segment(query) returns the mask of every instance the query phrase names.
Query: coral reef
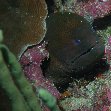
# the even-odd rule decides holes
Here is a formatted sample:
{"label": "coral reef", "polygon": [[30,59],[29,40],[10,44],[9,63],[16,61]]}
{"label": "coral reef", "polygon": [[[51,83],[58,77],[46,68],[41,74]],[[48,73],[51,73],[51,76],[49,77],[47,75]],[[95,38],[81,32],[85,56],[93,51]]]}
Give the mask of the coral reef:
{"label": "coral reef", "polygon": [[[77,92],[76,91],[77,96],[75,96],[75,91],[74,93],[72,92],[74,95],[72,97],[68,98],[67,98],[61,102],[62,107],[63,106],[65,111],[79,111],[77,110],[82,111],[110,111],[111,105],[111,101],[110,99],[111,93],[110,89],[111,91],[110,83],[111,85],[111,77],[110,73],[106,75],[104,75],[100,78],[98,78],[94,81],[89,83],[86,87],[83,87],[79,88]],[[73,92],[74,90],[76,88],[73,88]]]}
{"label": "coral reef", "polygon": [[88,21],[92,21],[94,19],[99,17],[103,17],[108,14],[111,10],[111,0],[87,0],[86,2],[75,0],[70,0],[70,3],[68,0],[66,3],[64,10],[70,11],[76,13],[85,17]]}
{"label": "coral reef", "polygon": [[[47,19],[47,31],[45,40],[49,39],[47,48],[47,42],[42,41],[43,38],[45,33],[45,19],[47,15],[47,8],[44,0],[15,0],[1,0],[0,5],[0,28],[3,29],[5,38],[4,37],[4,42],[10,49],[11,51],[4,45],[1,43],[2,39],[2,33],[0,30],[0,90],[3,89],[3,93],[6,93],[7,96],[11,105],[12,111],[51,111],[60,111],[56,99],[58,99],[61,110],[68,111],[111,111],[111,29],[110,25],[107,29],[97,31],[97,33],[100,38],[98,38],[94,31],[90,26],[86,27],[87,22],[83,19],[77,18],[78,22],[77,24],[70,25],[75,18],[69,20],[68,17],[72,15],[71,11],[72,12],[81,15],[85,18],[92,23],[94,19],[103,17],[108,14],[111,10],[111,0],[54,0],[54,12],[60,11],[63,17],[64,14],[68,15],[65,20],[57,18],[56,27],[51,24],[56,20],[49,20],[53,18],[49,15]],[[60,82],[64,85],[67,80],[72,80],[72,76],[73,75],[68,74],[73,72],[72,67],[75,67],[83,73],[83,72],[79,66],[88,66],[84,71],[86,71],[92,67],[86,63],[96,64],[100,58],[106,59],[110,66],[109,70],[103,74],[99,74],[96,76],[94,81],[86,81],[82,81],[81,85],[74,82],[70,83],[70,87],[67,88],[67,91],[62,94],[62,95],[67,97],[62,100],[60,100],[61,95],[53,83],[55,79],[60,85]],[[72,50],[72,46],[70,46],[71,43],[76,46],[79,46],[81,43],[81,39],[86,42],[82,45],[86,45],[86,50],[84,51],[79,50],[79,55],[73,51]],[[92,51],[92,48],[96,49],[96,53],[93,54],[94,57],[88,58],[87,62],[82,61],[80,60],[84,55],[87,59],[87,54]],[[95,47],[95,40],[103,39],[105,46],[105,58],[102,58],[104,54],[104,45],[100,40],[96,48]],[[13,51],[16,56],[20,55],[21,51],[24,51],[20,59],[21,67],[16,58],[11,52]],[[43,71],[43,62],[47,61],[48,60],[49,64],[47,64],[48,70],[44,69]],[[72,37],[72,35],[77,35],[76,39],[70,41],[68,38]],[[65,41],[70,43],[66,45],[68,45],[69,49],[64,48]],[[79,58],[74,66],[73,65],[73,56],[75,59]],[[71,67],[68,69],[67,65],[63,66],[67,60],[67,64],[71,64]],[[71,75],[63,81],[61,81],[67,74]],[[95,55],[99,58],[92,63],[91,60],[94,61]],[[59,44],[56,44],[57,41],[63,42]],[[31,47],[25,48],[29,45],[33,45]],[[75,27],[80,27],[75,31]],[[70,12],[66,14],[65,10]],[[61,46],[64,49],[61,52]],[[62,20],[63,24],[59,24]],[[82,46],[81,45],[80,49],[84,48]],[[71,33],[69,30],[72,28]],[[85,34],[84,38],[81,37]],[[65,75],[63,68],[66,72]],[[62,27],[62,30],[58,30]],[[88,30],[82,30],[86,28]],[[93,38],[87,38],[91,36]],[[9,111],[10,109],[6,110]],[[60,38],[56,37],[62,37]]]}
{"label": "coral reef", "polygon": [[45,28],[45,20],[47,13],[47,7],[45,1],[46,0],[27,0],[29,1],[23,0],[15,0],[17,1],[11,0],[1,0],[0,3],[0,29],[2,29],[4,34],[4,42],[17,57],[26,49],[27,45],[30,45],[35,44],[39,42],[43,39],[46,29]]}

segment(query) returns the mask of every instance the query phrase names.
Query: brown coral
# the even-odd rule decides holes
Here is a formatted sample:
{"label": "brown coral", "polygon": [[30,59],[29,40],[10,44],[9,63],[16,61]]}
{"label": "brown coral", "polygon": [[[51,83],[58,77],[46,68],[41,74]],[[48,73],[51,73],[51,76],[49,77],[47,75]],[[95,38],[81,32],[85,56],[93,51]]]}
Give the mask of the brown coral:
{"label": "brown coral", "polygon": [[47,8],[45,2],[45,0],[10,0],[0,0],[0,29],[2,29],[4,33],[5,39],[5,43],[11,50],[16,56],[20,55],[20,53],[26,46],[30,44],[34,44],[38,42],[40,42],[43,37],[45,33],[45,18],[47,14]]}

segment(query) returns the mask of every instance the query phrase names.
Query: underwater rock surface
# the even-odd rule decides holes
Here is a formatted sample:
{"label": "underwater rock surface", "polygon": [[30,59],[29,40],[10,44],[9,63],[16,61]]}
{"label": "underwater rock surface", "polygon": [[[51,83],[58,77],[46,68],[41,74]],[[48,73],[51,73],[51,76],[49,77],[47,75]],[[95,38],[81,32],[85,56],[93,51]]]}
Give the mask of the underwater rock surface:
{"label": "underwater rock surface", "polygon": [[36,90],[36,92],[38,88],[41,87],[47,89],[51,94],[57,98],[60,98],[60,94],[59,92],[54,85],[53,82],[48,80],[48,79],[43,76],[43,72],[41,68],[42,61],[45,61],[43,60],[48,59],[49,55],[49,54],[45,47],[46,47],[46,43],[44,41],[44,43],[28,48],[22,55],[19,62],[20,62],[21,65],[23,69],[23,71],[26,77],[32,84]]}
{"label": "underwater rock surface", "polygon": [[47,26],[47,30],[45,38],[46,39],[44,40],[48,42],[48,46],[47,48],[49,52],[50,56],[50,61],[49,66],[46,70],[45,75],[45,77],[51,79],[49,80],[53,80],[54,84],[58,87],[62,87],[62,85],[69,84],[67,83],[71,82],[72,78],[83,76],[85,74],[89,75],[91,71],[97,62],[101,60],[101,59],[104,55],[104,45],[102,41],[98,37],[96,33],[92,28],[90,24],[82,17],[76,14],[72,13],[65,12],[63,13],[59,13],[51,14],[51,15],[47,17],[46,22]]}

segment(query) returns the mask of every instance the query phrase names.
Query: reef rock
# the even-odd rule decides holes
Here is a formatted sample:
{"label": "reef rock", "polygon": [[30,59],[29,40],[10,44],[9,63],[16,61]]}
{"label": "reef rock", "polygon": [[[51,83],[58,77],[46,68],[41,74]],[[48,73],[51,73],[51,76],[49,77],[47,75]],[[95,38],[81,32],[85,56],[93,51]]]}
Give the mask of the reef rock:
{"label": "reef rock", "polygon": [[28,80],[30,81],[36,90],[37,91],[39,87],[41,87],[47,89],[51,94],[57,98],[60,98],[60,94],[59,92],[54,85],[52,81],[49,80],[43,76],[43,72],[41,68],[42,62],[46,59],[48,59],[49,55],[49,54],[45,47],[46,47],[46,43],[44,41],[44,43],[28,48],[22,55],[19,62],[20,62],[21,65],[23,69],[23,71]]}

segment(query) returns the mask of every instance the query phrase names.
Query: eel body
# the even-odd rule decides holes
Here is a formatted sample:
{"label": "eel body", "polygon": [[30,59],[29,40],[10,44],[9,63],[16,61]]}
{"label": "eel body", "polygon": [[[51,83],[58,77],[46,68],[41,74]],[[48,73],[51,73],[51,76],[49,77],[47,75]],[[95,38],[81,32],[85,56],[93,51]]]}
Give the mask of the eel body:
{"label": "eel body", "polygon": [[85,74],[90,74],[91,71],[95,65],[104,55],[104,45],[102,41],[97,35],[90,24],[82,17],[76,14],[72,13],[65,12],[63,13],[54,13],[47,17],[46,22],[47,26],[47,30],[44,41],[48,41],[48,45],[47,49],[48,49],[50,55],[49,66],[46,70],[45,75],[47,78],[51,79],[55,83],[57,87],[59,87],[68,83],[71,81],[71,78],[81,76]]}

